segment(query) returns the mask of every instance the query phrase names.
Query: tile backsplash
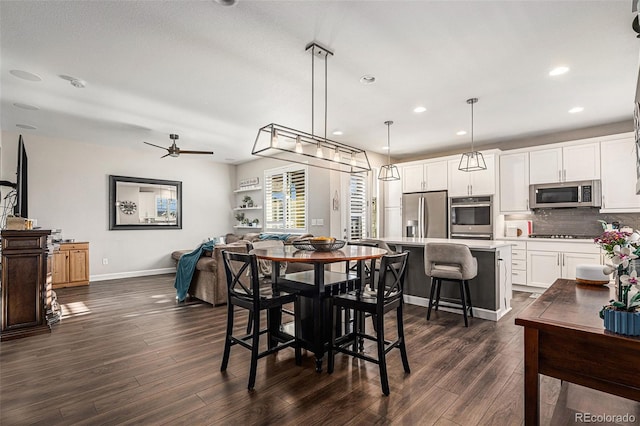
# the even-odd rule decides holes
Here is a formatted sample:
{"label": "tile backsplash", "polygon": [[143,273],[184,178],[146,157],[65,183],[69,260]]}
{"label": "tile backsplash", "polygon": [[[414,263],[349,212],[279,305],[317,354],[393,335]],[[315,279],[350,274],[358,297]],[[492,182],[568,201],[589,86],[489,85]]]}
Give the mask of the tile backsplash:
{"label": "tile backsplash", "polygon": [[627,226],[640,230],[640,214],[636,213],[617,213],[601,214],[597,208],[568,208],[566,209],[545,209],[535,210],[533,214],[529,215],[506,215],[505,220],[515,220],[524,219],[533,221],[533,232],[539,234],[557,234],[580,235],[594,237],[600,235],[603,231],[601,223],[597,220],[603,220],[609,223],[616,221],[620,223],[620,226]]}

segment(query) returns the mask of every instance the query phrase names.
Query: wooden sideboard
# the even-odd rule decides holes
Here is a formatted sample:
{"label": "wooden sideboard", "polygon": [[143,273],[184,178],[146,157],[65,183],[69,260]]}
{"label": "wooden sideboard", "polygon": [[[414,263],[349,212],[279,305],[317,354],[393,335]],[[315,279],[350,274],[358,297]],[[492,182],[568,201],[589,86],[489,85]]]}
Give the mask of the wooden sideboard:
{"label": "wooden sideboard", "polygon": [[89,283],[89,242],[74,242],[72,243],[60,243],[60,248],[53,253],[53,272],[53,289],[57,288],[88,285]]}
{"label": "wooden sideboard", "polygon": [[2,240],[2,276],[1,287],[2,313],[0,331],[0,340],[7,340],[50,332],[46,319],[47,304],[50,297],[51,285],[50,263],[47,262],[47,236],[51,234],[49,230],[23,230],[19,231],[5,230],[1,232]]}

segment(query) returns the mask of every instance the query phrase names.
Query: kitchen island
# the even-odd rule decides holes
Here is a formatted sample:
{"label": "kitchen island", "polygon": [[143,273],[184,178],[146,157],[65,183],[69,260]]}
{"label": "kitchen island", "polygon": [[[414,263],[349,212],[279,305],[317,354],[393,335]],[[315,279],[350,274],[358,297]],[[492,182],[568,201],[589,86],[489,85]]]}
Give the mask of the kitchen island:
{"label": "kitchen island", "polygon": [[[512,293],[511,270],[511,242],[503,240],[485,240],[395,237],[379,238],[397,251],[409,251],[408,269],[405,284],[405,303],[423,306],[428,306],[430,290],[430,278],[425,274],[424,261],[424,252],[427,243],[452,243],[463,244],[469,247],[472,254],[478,260],[478,273],[477,277],[469,281],[472,301],[474,308],[473,312],[475,317],[497,321],[511,310],[510,304]],[[459,299],[458,286],[445,283],[442,288],[441,294],[442,298],[448,298]],[[461,306],[458,304],[441,301],[440,309],[458,313],[462,312],[457,309],[450,309],[446,306]]]}

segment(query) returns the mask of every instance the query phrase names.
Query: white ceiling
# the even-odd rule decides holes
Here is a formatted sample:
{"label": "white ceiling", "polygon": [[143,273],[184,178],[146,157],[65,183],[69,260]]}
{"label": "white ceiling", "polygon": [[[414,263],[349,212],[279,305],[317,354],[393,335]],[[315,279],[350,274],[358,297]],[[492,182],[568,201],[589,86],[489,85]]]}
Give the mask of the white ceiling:
{"label": "white ceiling", "polygon": [[[235,6],[225,7],[214,1],[0,1],[1,88],[2,130],[114,145],[125,145],[159,157],[164,153],[141,142],[169,146],[169,133],[179,133],[181,149],[214,149],[214,161],[237,162],[248,160],[258,128],[272,122],[308,132],[311,128],[311,57],[304,47],[314,40],[334,51],[328,62],[328,131],[343,130],[345,135],[327,137],[383,154],[387,139],[385,120],[396,122],[391,128],[392,156],[404,157],[459,148],[470,144],[470,135],[456,136],[458,129],[470,130],[471,114],[466,98],[479,97],[474,109],[475,142],[481,144],[632,119],[638,68],[638,40],[631,28],[632,1],[257,1],[239,0]],[[316,133],[324,133],[324,66],[316,61]],[[21,80],[8,72],[17,69],[39,74],[41,82]],[[86,88],[76,89],[59,75],[71,76],[87,81]],[[548,71],[558,65],[570,66],[570,73],[550,78]],[[365,73],[377,77],[373,85],[363,85],[358,81]],[[41,109],[35,111],[18,108],[13,103],[33,104]],[[16,129],[16,123],[37,126],[37,130]],[[581,114],[568,114],[573,106],[585,107]],[[428,109],[422,115],[412,112],[420,104]]]}

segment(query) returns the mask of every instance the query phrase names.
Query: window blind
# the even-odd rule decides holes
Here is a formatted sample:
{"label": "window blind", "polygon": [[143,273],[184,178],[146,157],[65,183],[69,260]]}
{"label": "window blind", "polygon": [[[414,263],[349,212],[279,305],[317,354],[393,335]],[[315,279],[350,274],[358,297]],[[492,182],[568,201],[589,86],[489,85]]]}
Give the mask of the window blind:
{"label": "window blind", "polygon": [[283,232],[306,232],[307,226],[306,220],[307,200],[306,194],[307,184],[307,172],[306,167],[293,166],[265,171],[265,229],[270,230],[275,230]]}
{"label": "window blind", "polygon": [[367,238],[367,205],[366,182],[366,175],[360,174],[352,174],[350,177],[350,191],[349,204],[350,228],[349,239],[351,240]]}

